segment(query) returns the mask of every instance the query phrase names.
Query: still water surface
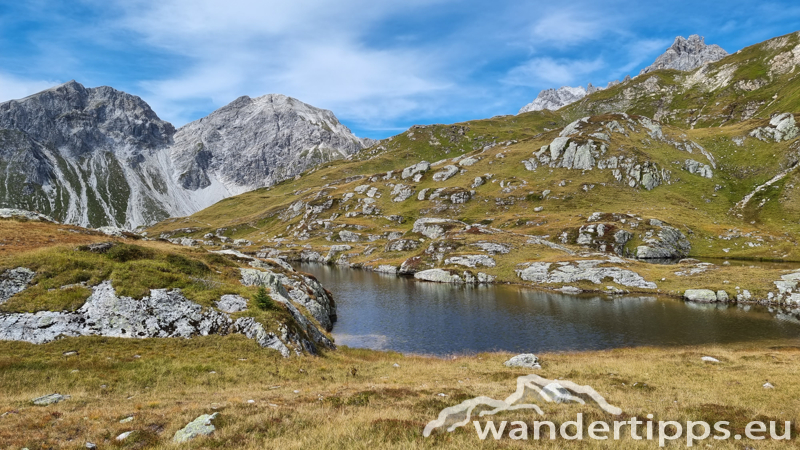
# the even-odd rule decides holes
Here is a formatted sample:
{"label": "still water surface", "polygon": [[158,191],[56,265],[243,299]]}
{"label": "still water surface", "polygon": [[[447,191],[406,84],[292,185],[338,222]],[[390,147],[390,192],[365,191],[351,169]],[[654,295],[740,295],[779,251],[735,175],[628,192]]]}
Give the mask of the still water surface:
{"label": "still water surface", "polygon": [[332,292],[337,303],[338,317],[333,333],[337,344],[365,348],[393,350],[405,353],[454,354],[499,350],[518,352],[532,352],[603,349],[636,346],[661,346],[784,340],[800,338],[800,322],[792,318],[778,318],[765,308],[694,304],[668,298],[632,297],[574,296],[541,292],[514,286],[456,286],[426,282],[367,271],[313,264],[300,264],[297,269],[313,274]]}

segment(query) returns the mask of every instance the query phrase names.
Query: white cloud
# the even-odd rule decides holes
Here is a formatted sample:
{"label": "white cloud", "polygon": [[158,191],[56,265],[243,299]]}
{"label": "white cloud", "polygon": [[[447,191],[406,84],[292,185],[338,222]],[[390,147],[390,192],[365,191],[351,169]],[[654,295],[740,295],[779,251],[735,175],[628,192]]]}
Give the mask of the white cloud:
{"label": "white cloud", "polygon": [[584,79],[594,72],[604,67],[603,59],[583,60],[555,59],[547,57],[534,58],[510,70],[504,81],[509,84],[522,86],[535,87],[546,85],[553,87],[559,87],[565,85],[584,84]]}
{"label": "white cloud", "polygon": [[35,93],[62,83],[57,81],[35,80],[21,78],[0,72],[0,102],[15,99],[20,99]]}
{"label": "white cloud", "polygon": [[125,7],[120,25],[141,34],[149,45],[160,47],[189,59],[184,69],[166,78],[154,78],[139,84],[163,116],[179,125],[187,120],[195,103],[207,101],[220,106],[244,94],[255,96],[271,93],[284,93],[316,106],[333,110],[341,117],[362,122],[387,122],[400,115],[419,110],[426,103],[420,98],[448,89],[452,84],[443,74],[445,61],[409,44],[388,49],[368,46],[364,33],[377,23],[397,13],[410,14],[416,4],[430,6],[436,3],[420,0],[401,4],[360,0],[341,2],[310,0],[290,2],[270,2],[231,0],[226,2],[174,0],[158,1],[141,0]]}

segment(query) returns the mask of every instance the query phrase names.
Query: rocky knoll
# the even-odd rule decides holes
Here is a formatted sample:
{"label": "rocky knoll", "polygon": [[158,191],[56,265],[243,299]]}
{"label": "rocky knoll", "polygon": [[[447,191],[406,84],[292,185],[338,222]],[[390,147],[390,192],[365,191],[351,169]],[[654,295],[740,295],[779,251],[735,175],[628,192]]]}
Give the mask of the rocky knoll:
{"label": "rocky knoll", "polygon": [[727,52],[716,44],[706,45],[704,37],[695,34],[688,37],[688,39],[681,36],[676,37],[674,42],[665,52],[657,58],[653,64],[641,70],[640,74],[644,74],[661,69],[672,69],[684,71],[692,70],[709,62],[715,62],[729,55]]}
{"label": "rocky knoll", "polygon": [[[109,280],[92,287],[92,294],[77,311],[42,311],[35,313],[0,313],[0,340],[24,341],[39,344],[53,341],[62,337],[91,335],[126,338],[162,338],[175,337],[188,338],[213,334],[222,335],[240,333],[255,341],[262,347],[274,349],[287,358],[293,350],[298,355],[304,352],[315,354],[319,348],[335,348],[334,344],[298,309],[298,305],[307,309],[324,328],[330,329],[336,318],[335,306],[331,297],[317,281],[292,270],[287,274],[269,270],[270,264],[252,259],[251,264],[260,268],[242,269],[242,284],[269,288],[272,300],[284,305],[294,319],[294,323],[263,324],[248,316],[234,318],[231,314],[246,310],[248,301],[241,296],[225,295],[215,304],[216,308],[206,308],[186,298],[179,289],[152,289],[149,296],[138,299],[118,295]],[[33,272],[23,267],[0,273],[3,294],[21,292],[33,278]]]}
{"label": "rocky knoll", "polygon": [[51,216],[60,222],[92,227],[109,226],[133,228],[175,216],[189,215],[232,195],[267,186],[294,176],[319,163],[346,157],[372,143],[358,139],[329,112],[281,95],[269,95],[257,98],[242,97],[213,113],[178,130],[163,120],[140,98],[108,87],[88,88],[72,81],[22,99],[0,103],[0,198],[0,206],[35,211]]}

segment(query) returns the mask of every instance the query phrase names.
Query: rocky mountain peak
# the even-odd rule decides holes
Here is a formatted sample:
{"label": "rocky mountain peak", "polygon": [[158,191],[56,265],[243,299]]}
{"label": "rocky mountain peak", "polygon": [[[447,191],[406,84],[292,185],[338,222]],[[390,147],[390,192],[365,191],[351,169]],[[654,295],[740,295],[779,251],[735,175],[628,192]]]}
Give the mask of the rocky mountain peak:
{"label": "rocky mountain peak", "polygon": [[[558,89],[547,89],[540,92],[534,101],[526,105],[519,110],[518,114],[534,111],[549,110],[557,110],[565,106],[581,99],[587,95],[587,90],[580,86],[576,87],[564,86]],[[589,83],[589,89],[596,89]]]}
{"label": "rocky mountain peak", "polygon": [[659,56],[653,64],[643,69],[639,74],[644,74],[661,69],[674,69],[684,71],[692,70],[706,63],[717,61],[729,55],[726,51],[716,44],[706,45],[704,37],[695,34],[685,38],[681,36],[677,36],[671,47],[668,48],[665,53]]}
{"label": "rocky mountain peak", "polygon": [[44,144],[63,149],[72,155],[80,155],[100,150],[113,151],[131,147],[156,148],[167,145],[175,131],[172,125],[160,119],[147,103],[138,97],[109,87],[87,88],[74,80],[24,98],[0,103],[0,129],[14,129],[25,132],[32,138]]}

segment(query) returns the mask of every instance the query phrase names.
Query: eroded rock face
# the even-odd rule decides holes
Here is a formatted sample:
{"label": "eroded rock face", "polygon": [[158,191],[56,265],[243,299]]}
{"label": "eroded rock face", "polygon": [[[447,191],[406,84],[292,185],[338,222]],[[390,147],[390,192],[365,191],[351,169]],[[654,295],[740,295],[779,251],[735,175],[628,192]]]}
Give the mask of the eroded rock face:
{"label": "eroded rock face", "polygon": [[643,69],[639,74],[644,74],[661,69],[672,69],[684,71],[688,71],[699,67],[708,62],[715,62],[729,55],[727,52],[716,44],[706,45],[703,37],[696,35],[691,35],[688,39],[681,36],[677,36],[671,47],[668,48],[665,53],[659,56],[653,64]]}
{"label": "eroded rock face", "polygon": [[14,295],[26,289],[29,283],[33,280],[35,273],[29,269],[22,267],[8,270],[0,274],[0,304],[5,302]]}
{"label": "eroded rock face", "polygon": [[691,244],[681,232],[673,227],[661,224],[658,222],[661,229],[656,236],[645,238],[646,245],[638,246],[636,250],[636,257],[640,259],[677,259],[687,257],[691,249]]}
{"label": "eroded rock face", "polygon": [[616,267],[600,267],[608,261],[596,260],[584,260],[571,263],[559,263],[551,270],[552,263],[528,263],[521,269],[516,270],[517,275],[523,280],[535,283],[554,283],[567,284],[582,281],[589,281],[595,284],[601,284],[605,278],[610,278],[616,283],[624,286],[649,289],[657,289],[656,283],[646,281],[643,277],[633,271]]}
{"label": "eroded rock face", "polygon": [[420,246],[420,242],[416,240],[408,239],[399,239],[388,242],[386,245],[385,251],[396,251],[398,252],[414,250]]}

